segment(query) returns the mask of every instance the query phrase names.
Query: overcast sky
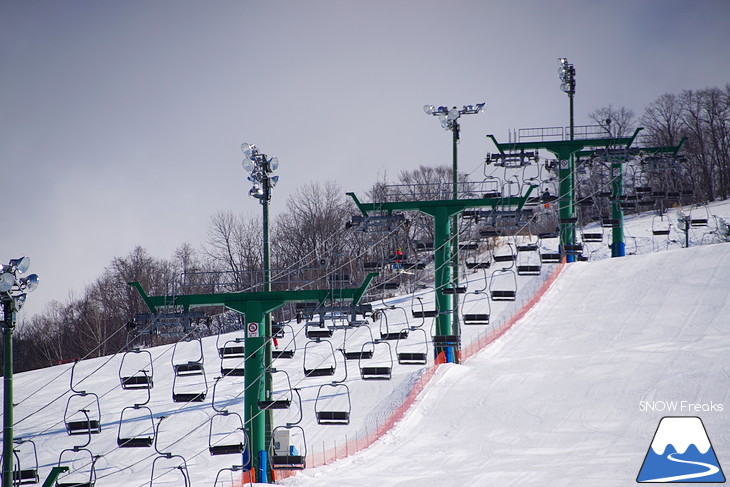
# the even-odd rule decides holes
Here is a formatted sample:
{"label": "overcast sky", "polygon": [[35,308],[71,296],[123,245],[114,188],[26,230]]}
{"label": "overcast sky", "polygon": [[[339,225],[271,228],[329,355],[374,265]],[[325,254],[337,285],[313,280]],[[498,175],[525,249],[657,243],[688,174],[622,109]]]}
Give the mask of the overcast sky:
{"label": "overcast sky", "polygon": [[424,104],[462,105],[486,102],[486,112],[462,118],[460,168],[478,176],[485,153],[495,150],[484,136],[490,132],[505,141],[511,128],[568,125],[568,99],[559,89],[557,57],[566,57],[577,67],[576,124],[586,124],[589,112],[609,104],[631,108],[640,116],[645,106],[661,94],[730,83],[730,2],[724,0],[538,1],[392,0],[188,1],[5,1],[0,4],[0,177],[3,199],[0,261],[28,254],[42,284],[28,300],[22,316],[42,311],[49,300],[64,300],[95,280],[114,256],[123,256],[140,244],[156,257],[168,258],[183,241],[198,247],[205,238],[210,216],[223,209],[260,215],[260,206],[246,195],[250,186],[241,167],[240,142],[254,142],[263,152],[280,157],[280,180],[272,200],[272,215],[281,211],[288,196],[304,182],[336,180],[344,191],[362,192],[380,176],[425,165],[450,164],[450,135],[421,110]]}

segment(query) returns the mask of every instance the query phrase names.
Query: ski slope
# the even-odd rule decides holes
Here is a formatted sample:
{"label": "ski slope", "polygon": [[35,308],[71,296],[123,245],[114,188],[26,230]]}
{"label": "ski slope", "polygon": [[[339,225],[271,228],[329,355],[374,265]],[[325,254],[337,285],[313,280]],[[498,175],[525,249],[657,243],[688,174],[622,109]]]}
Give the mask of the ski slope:
{"label": "ski slope", "polygon": [[730,245],[723,244],[568,266],[539,304],[505,336],[463,365],[443,365],[407,417],[370,449],[329,466],[308,470],[283,483],[294,486],[430,486],[539,485],[612,486],[633,484],[662,412],[641,412],[640,401],[678,400],[696,404],[724,404],[724,412],[677,411],[674,415],[701,415],[719,455],[730,455],[727,409],[730,405]]}
{"label": "ski slope", "polygon": [[[372,447],[330,465],[309,469],[281,482],[290,485],[536,485],[548,480],[557,485],[622,485],[635,478],[661,413],[640,411],[641,401],[685,400],[694,403],[727,403],[728,365],[726,332],[728,309],[730,246],[723,244],[682,249],[675,222],[669,236],[651,237],[652,217],[639,216],[626,218],[627,253],[643,254],[620,259],[607,259],[610,234],[606,232],[603,243],[586,247],[595,261],[568,265],[537,307],[488,348],[459,366],[441,366],[406,417]],[[274,412],[275,426],[297,420],[300,407],[307,451],[317,464],[330,459],[325,451],[355,444],[347,453],[368,446],[367,436],[386,423],[430,365],[394,365],[391,381],[361,381],[357,361],[344,361],[339,353],[311,352],[304,359],[304,324],[294,325],[298,351],[292,360],[275,360],[275,368],[286,371],[301,397],[289,411]],[[210,456],[208,449],[209,436],[220,444],[236,437],[235,421],[210,435],[213,384],[220,373],[217,349],[226,341],[243,335],[237,333],[202,339],[208,389],[204,403],[172,403],[173,363],[171,346],[152,348],[155,386],[148,404],[156,423],[161,418],[158,448],[183,457],[193,486],[213,485],[218,470],[241,462],[240,455]],[[97,487],[149,486],[153,462],[158,456],[152,448],[118,448],[116,442],[122,409],[146,400],[146,391],[121,390],[119,376],[122,354],[79,362],[75,374],[76,388],[100,395],[102,433],[93,435],[87,449],[100,456],[96,463]],[[36,441],[42,480],[58,461],[61,450],[85,443],[87,438],[66,435],[63,416],[69,398],[70,364],[15,375],[15,435]],[[433,307],[433,289],[374,303],[386,308],[387,329],[418,328],[402,343],[390,342],[391,351],[428,348],[433,323],[411,318],[420,296],[425,308]],[[541,285],[555,265],[544,265],[541,276],[517,276],[518,301],[491,303],[492,326],[462,326],[465,346],[504,323]],[[350,425],[324,426],[315,423],[315,402],[320,386],[342,379],[349,386],[352,406]],[[485,312],[490,275],[482,271],[468,274],[468,293],[462,297],[463,313]],[[243,414],[242,378],[228,376],[217,383],[215,407]],[[721,462],[730,441],[721,412],[702,415]],[[153,485],[184,485],[174,462],[157,470]],[[347,336],[339,329],[330,340],[334,347],[357,348],[370,338]],[[304,378],[303,367],[331,363],[337,368],[334,377]],[[712,228],[692,228],[690,238],[692,245],[717,241]],[[712,214],[730,219],[730,202],[711,206]],[[143,427],[148,418],[121,421],[125,432]],[[81,454],[72,465],[82,477],[89,461]],[[288,389],[280,374],[273,385],[277,394],[286,395]],[[385,322],[378,319],[369,326],[376,339]],[[280,341],[280,347],[288,347],[291,333]],[[331,394],[327,400],[342,401],[342,394]],[[235,475],[228,475],[229,481],[218,485],[234,485]]]}

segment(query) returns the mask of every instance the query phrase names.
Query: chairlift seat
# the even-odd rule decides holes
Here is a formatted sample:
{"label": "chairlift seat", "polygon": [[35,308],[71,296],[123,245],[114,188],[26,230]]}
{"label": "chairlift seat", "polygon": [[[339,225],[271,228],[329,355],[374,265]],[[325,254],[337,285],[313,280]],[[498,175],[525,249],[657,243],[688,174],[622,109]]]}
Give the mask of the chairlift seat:
{"label": "chairlift seat", "polygon": [[397,354],[399,364],[410,365],[423,365],[427,363],[427,354],[422,352],[402,352]]}
{"label": "chairlift seat", "polygon": [[148,447],[152,446],[154,439],[152,436],[140,436],[142,437],[121,438],[117,438],[117,443],[118,447],[123,448],[139,448]]}
{"label": "chairlift seat", "polygon": [[549,252],[545,253],[541,253],[540,256],[542,261],[546,263],[558,263],[560,262],[562,257],[560,253],[552,253]]}
{"label": "chairlift seat", "polygon": [[219,355],[222,358],[236,358],[245,357],[245,347],[242,345],[236,345],[234,346],[225,346],[218,349]]}
{"label": "chairlift seat", "polygon": [[316,328],[308,327],[305,333],[306,337],[312,339],[318,339],[329,338],[333,336],[334,330],[327,327],[321,328]]}
{"label": "chairlift seat", "polygon": [[572,253],[581,252],[582,252],[583,248],[583,245],[579,243],[575,244],[566,244],[564,247],[566,252]]}
{"label": "chairlift seat", "polygon": [[277,359],[277,358],[286,359],[290,359],[294,357],[295,351],[294,349],[285,350],[287,349],[283,350],[272,350],[272,358]]}
{"label": "chairlift seat", "polygon": [[174,373],[176,376],[180,376],[201,375],[204,373],[204,365],[200,362],[191,361],[186,363],[176,364],[173,365]]}
{"label": "chairlift seat", "polygon": [[306,468],[306,460],[304,456],[298,455],[273,455],[271,458],[271,468],[277,470],[283,469],[287,469],[300,470]]}
{"label": "chairlift seat", "polygon": [[392,375],[392,368],[387,366],[375,366],[371,367],[360,367],[361,379],[366,380],[390,380]]}
{"label": "chairlift seat", "polygon": [[219,445],[209,445],[209,453],[214,456],[216,455],[239,454],[243,453],[245,448],[243,443],[235,443],[237,444]]}
{"label": "chairlift seat", "polygon": [[458,346],[460,342],[458,335],[436,335],[432,337],[434,346]]}
{"label": "chairlift seat", "polygon": [[463,318],[464,324],[489,324],[490,315],[485,313],[476,313],[474,314],[464,314]]}
{"label": "chairlift seat", "polygon": [[652,231],[652,235],[659,236],[666,236],[670,234],[670,229],[656,229]]}
{"label": "chairlift seat", "polygon": [[408,270],[421,270],[425,269],[425,264],[420,262],[405,262],[401,264],[402,268]]}
{"label": "chairlift seat", "polygon": [[350,414],[348,411],[316,411],[316,417],[318,424],[342,424],[344,425],[349,424]]}
{"label": "chairlift seat", "polygon": [[603,238],[603,234],[601,233],[586,232],[582,233],[582,238],[584,242],[602,242]]}
{"label": "chairlift seat", "polygon": [[490,262],[467,262],[466,265],[467,269],[474,270],[479,270],[486,269],[490,268],[491,264]]}
{"label": "chairlift seat", "polygon": [[464,286],[458,286],[454,287],[443,287],[441,290],[442,294],[447,295],[459,294],[463,294],[466,293],[466,287]]}
{"label": "chairlift seat", "polygon": [[524,252],[537,251],[539,248],[537,243],[528,243],[526,244],[517,245],[517,247],[516,248],[518,252]]}
{"label": "chairlift seat", "polygon": [[490,293],[493,301],[514,301],[516,298],[516,291],[512,290],[492,290]]}
{"label": "chairlift seat", "polygon": [[180,402],[184,403],[191,402],[203,402],[206,396],[206,392],[199,393],[173,393],[172,397],[174,402]]}
{"label": "chairlift seat", "polygon": [[497,254],[493,256],[493,258],[495,262],[512,262],[516,260],[516,255],[512,254]]}
{"label": "chairlift seat", "polygon": [[541,265],[530,265],[524,264],[526,265],[517,265],[516,270],[518,275],[541,275]]}
{"label": "chairlift seat", "polygon": [[335,369],[333,365],[329,367],[318,368],[310,369],[304,368],[305,377],[314,377],[329,376],[334,375]]}
{"label": "chairlift seat", "polygon": [[703,227],[708,226],[708,219],[706,218],[691,218],[690,221],[690,225],[693,227]]}
{"label": "chairlift seat", "polygon": [[492,237],[496,237],[500,236],[501,233],[495,228],[486,228],[479,231],[480,236],[483,237],[487,238]]}
{"label": "chairlift seat", "polygon": [[559,221],[560,224],[566,224],[570,225],[572,224],[576,224],[578,220],[577,217],[569,217],[565,218],[560,218]]}
{"label": "chairlift seat", "polygon": [[260,409],[276,409],[280,410],[289,408],[291,404],[291,399],[280,399],[278,400],[268,400],[258,401],[258,405]]}
{"label": "chairlift seat", "polygon": [[242,377],[246,374],[243,365],[240,367],[225,367],[221,366],[220,371],[223,376],[238,377]]}
{"label": "chairlift seat", "polygon": [[605,228],[615,227],[619,225],[619,221],[618,219],[610,218],[602,218],[601,221],[601,226]]}
{"label": "chairlift seat", "polygon": [[122,377],[121,382],[122,389],[126,390],[143,389],[149,389],[153,388],[153,377],[146,375],[132,375],[134,376]]}
{"label": "chairlift seat", "polygon": [[99,420],[88,420],[84,419],[80,420],[69,421],[65,423],[66,428],[68,435],[80,435],[97,434],[101,432],[101,425]]}
{"label": "chairlift seat", "polygon": [[415,318],[430,318],[434,317],[438,314],[436,310],[430,310],[418,311],[412,310],[412,316]]}
{"label": "chairlift seat", "polygon": [[94,482],[74,482],[66,483],[68,482],[61,483],[57,482],[54,487],[94,487]]}
{"label": "chairlift seat", "polygon": [[376,288],[386,290],[391,290],[398,289],[400,284],[400,283],[395,281],[393,282],[387,282],[381,283],[376,286]]}
{"label": "chairlift seat", "polygon": [[380,332],[380,336],[382,340],[399,340],[408,338],[409,331],[406,329],[395,332]]}
{"label": "chairlift seat", "polygon": [[372,359],[374,351],[372,350],[362,350],[358,351],[343,352],[346,360],[359,360]]}
{"label": "chairlift seat", "polygon": [[39,477],[37,469],[23,469],[19,470],[13,470],[13,485],[22,485],[39,483]]}

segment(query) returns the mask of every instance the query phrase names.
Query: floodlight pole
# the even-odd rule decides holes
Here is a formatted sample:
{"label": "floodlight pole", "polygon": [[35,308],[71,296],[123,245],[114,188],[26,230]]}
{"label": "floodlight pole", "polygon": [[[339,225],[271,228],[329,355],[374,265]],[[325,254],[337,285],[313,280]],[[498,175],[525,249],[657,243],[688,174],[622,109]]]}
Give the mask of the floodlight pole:
{"label": "floodlight pole", "polygon": [[17,311],[15,301],[9,293],[3,293],[2,298],[4,317],[2,333],[3,333],[3,349],[4,353],[3,384],[3,458],[2,487],[13,487],[14,456],[13,449],[14,440],[13,424],[14,420],[13,411],[13,350],[12,337],[16,321]]}
{"label": "floodlight pole", "polygon": [[[454,107],[449,110],[444,106],[435,107],[431,105],[424,106],[424,111],[428,114],[439,117],[444,128],[452,132],[452,200],[458,200],[458,142],[460,138],[460,126],[458,120],[461,115],[481,113],[484,109],[485,102],[475,105],[467,105],[460,109]],[[450,219],[451,249],[451,254],[448,259],[452,268],[450,280],[456,287],[459,279],[459,239],[458,214],[453,214]],[[459,336],[459,299],[458,294],[454,293],[453,298],[453,333]]]}
{"label": "floodlight pole", "polygon": [[[575,262],[575,256],[573,252],[566,252],[565,246],[575,244],[575,224],[569,223],[574,217],[574,180],[575,158],[574,153],[570,153],[566,159],[561,159],[558,171],[559,183],[559,211],[561,242],[562,250],[566,256],[566,262]],[[575,84],[575,69],[573,64],[568,63],[567,58],[559,58],[559,76],[562,82],[561,90],[568,94],[569,102],[569,140],[574,141],[574,106]]]}

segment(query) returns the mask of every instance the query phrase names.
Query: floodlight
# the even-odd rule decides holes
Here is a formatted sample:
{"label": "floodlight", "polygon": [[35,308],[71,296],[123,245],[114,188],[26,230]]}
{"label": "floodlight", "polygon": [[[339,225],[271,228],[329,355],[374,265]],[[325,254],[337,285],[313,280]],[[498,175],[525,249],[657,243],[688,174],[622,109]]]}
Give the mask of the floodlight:
{"label": "floodlight", "polygon": [[433,115],[435,111],[435,107],[432,105],[424,105],[423,109],[425,113],[429,115]]}
{"label": "floodlight", "polygon": [[10,273],[4,273],[0,275],[0,292],[7,292],[12,288],[15,283],[15,277]]}
{"label": "floodlight", "polygon": [[567,64],[567,58],[558,58],[558,61],[561,66]]}
{"label": "floodlight", "polygon": [[35,274],[31,274],[26,277],[20,279],[20,284],[21,288],[25,288],[29,293],[37,289],[39,282],[39,277]]}
{"label": "floodlight", "polygon": [[567,93],[568,93],[571,91],[570,84],[565,82],[560,84],[560,89],[563,91]]}
{"label": "floodlight", "polygon": [[24,256],[17,259],[10,259],[9,266],[16,269],[18,273],[25,273],[28,269],[30,265],[30,260],[28,256]]}
{"label": "floodlight", "polygon": [[459,110],[455,107],[448,111],[447,119],[452,121],[458,119],[460,115],[460,114]]}
{"label": "floodlight", "polygon": [[21,310],[26,300],[27,296],[25,293],[24,293],[15,297],[15,302],[16,310],[19,311]]}
{"label": "floodlight", "polygon": [[241,144],[241,149],[244,154],[245,155],[249,158],[251,158],[252,154],[256,151],[256,146],[252,144],[246,143],[245,142]]}
{"label": "floodlight", "polygon": [[262,198],[264,194],[263,188],[259,185],[258,184],[254,184],[254,186],[250,189],[249,194],[250,197],[257,198]]}
{"label": "floodlight", "polygon": [[269,178],[269,184],[271,188],[275,187],[278,182],[279,178],[279,176],[273,176]]}
{"label": "floodlight", "polygon": [[250,174],[254,169],[254,164],[252,160],[247,156],[243,158],[242,164],[243,168],[246,172]]}
{"label": "floodlight", "polygon": [[278,157],[274,156],[268,161],[269,163],[269,172],[271,172],[276,171],[279,165],[279,162]]}

